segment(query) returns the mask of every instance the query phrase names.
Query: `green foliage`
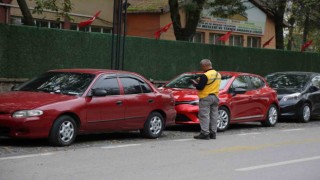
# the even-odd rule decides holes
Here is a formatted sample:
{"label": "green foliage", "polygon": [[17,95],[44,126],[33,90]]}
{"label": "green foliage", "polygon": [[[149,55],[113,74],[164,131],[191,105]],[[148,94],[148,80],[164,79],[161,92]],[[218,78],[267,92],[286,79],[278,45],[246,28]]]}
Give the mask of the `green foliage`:
{"label": "green foliage", "polygon": [[230,16],[237,15],[237,14],[246,16],[245,10],[246,12],[247,7],[244,5],[242,0],[215,0],[213,1],[209,1],[208,3],[208,7],[212,7],[211,15],[215,17],[219,17],[226,18]]}
{"label": "green foliage", "polygon": [[57,12],[56,13],[58,18],[62,17],[66,17],[70,19],[69,13],[70,13],[72,9],[72,5],[71,0],[63,0],[63,2],[56,0],[34,0],[36,4],[36,6],[33,11],[33,13],[42,14],[45,9],[53,11]]}

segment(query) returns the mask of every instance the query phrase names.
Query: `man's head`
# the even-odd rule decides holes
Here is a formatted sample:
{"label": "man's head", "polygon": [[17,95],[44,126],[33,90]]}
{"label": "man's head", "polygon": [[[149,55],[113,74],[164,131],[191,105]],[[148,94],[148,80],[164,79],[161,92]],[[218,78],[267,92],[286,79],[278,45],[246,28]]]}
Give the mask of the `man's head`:
{"label": "man's head", "polygon": [[203,71],[208,71],[206,70],[212,69],[212,64],[210,60],[208,59],[204,59],[200,61],[200,65]]}

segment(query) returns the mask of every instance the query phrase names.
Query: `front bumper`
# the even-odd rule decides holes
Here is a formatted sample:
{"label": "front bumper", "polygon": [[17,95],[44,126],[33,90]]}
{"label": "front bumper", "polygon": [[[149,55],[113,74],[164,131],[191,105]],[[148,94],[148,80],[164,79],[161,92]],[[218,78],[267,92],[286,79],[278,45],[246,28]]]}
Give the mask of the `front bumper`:
{"label": "front bumper", "polygon": [[281,102],[280,103],[280,117],[283,118],[297,118],[299,115],[300,110],[302,106],[302,103],[300,102],[295,103],[297,104],[288,104]]}
{"label": "front bumper", "polygon": [[199,124],[198,114],[199,110],[199,107],[195,105],[185,104],[175,105],[176,112],[177,110],[176,124]]}
{"label": "front bumper", "polygon": [[44,138],[48,137],[50,131],[51,125],[49,121],[45,120],[39,116],[40,117],[19,118],[12,118],[11,115],[7,114],[3,114],[1,115],[0,116],[0,136],[10,137],[23,138]]}

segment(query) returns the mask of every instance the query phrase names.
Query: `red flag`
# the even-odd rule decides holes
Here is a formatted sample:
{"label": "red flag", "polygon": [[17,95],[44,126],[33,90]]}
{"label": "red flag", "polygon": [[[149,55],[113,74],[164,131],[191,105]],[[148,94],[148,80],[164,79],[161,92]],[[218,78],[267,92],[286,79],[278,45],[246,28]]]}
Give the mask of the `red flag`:
{"label": "red flag", "polygon": [[264,48],[269,45],[272,40],[273,40],[274,36],[272,37],[267,41],[263,44],[263,48]]}
{"label": "red flag", "polygon": [[301,52],[304,52],[306,48],[310,46],[312,44],[313,40],[311,40],[302,45],[301,50]]}
{"label": "red flag", "polygon": [[89,19],[90,20],[80,22],[78,25],[79,28],[85,27],[89,25],[100,15],[101,11],[98,11],[94,16]]}
{"label": "red flag", "polygon": [[229,38],[232,32],[233,31],[230,31],[228,32],[224,35],[218,38],[217,40],[222,41],[227,41]]}
{"label": "red flag", "polygon": [[159,39],[162,33],[167,31],[173,23],[172,22],[163,27],[159,30],[154,33],[156,39]]}

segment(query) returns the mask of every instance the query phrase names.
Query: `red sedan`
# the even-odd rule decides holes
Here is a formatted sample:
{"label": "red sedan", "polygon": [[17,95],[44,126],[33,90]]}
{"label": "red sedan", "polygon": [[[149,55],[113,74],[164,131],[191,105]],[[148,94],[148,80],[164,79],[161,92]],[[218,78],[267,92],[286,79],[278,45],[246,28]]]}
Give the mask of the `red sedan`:
{"label": "red sedan", "polygon": [[51,144],[59,146],[70,145],[75,139],[77,134],[92,133],[115,131],[140,130],[145,137],[154,138],[161,136],[162,132],[166,125],[174,124],[176,113],[174,109],[174,98],[170,92],[160,91],[154,87],[151,83],[141,76],[135,73],[122,71],[86,69],[66,69],[64,70],[53,70],[43,74],[23,84],[9,92],[0,94],[0,135],[4,136],[23,138],[48,138]]}
{"label": "red sedan", "polygon": [[[270,88],[263,77],[254,74],[235,72],[220,72],[222,76],[219,94],[219,108],[218,131],[225,131],[231,123],[236,123],[256,121],[261,121],[263,125],[269,126],[273,126],[277,123],[279,111],[279,106],[276,92]],[[176,124],[199,124],[198,113],[199,109],[198,106],[199,100],[197,96],[198,92],[192,84],[191,79],[196,79],[200,76],[201,72],[187,72],[189,73],[184,73],[178,76],[165,85],[162,89],[170,90],[174,93],[177,115],[176,120]]]}

